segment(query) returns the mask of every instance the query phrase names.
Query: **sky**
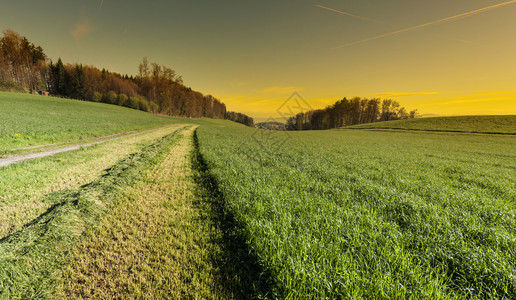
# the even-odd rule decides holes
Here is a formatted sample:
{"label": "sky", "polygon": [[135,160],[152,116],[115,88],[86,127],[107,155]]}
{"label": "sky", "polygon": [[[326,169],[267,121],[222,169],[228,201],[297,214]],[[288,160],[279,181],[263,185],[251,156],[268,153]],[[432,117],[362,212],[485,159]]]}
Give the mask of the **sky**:
{"label": "sky", "polygon": [[81,0],[1,0],[0,5],[0,29],[12,29],[42,48],[51,59],[62,58],[64,62],[88,64],[123,74],[136,74],[139,62],[145,57],[154,62],[169,66],[182,76],[186,85],[222,100],[230,110],[246,113],[259,121],[270,119],[278,120],[290,113],[325,107],[345,97],[365,97],[397,100],[409,110],[416,109],[423,115],[516,114],[516,1],[498,0],[278,0],[249,1],[223,0],[215,1],[201,0],[175,1]]}

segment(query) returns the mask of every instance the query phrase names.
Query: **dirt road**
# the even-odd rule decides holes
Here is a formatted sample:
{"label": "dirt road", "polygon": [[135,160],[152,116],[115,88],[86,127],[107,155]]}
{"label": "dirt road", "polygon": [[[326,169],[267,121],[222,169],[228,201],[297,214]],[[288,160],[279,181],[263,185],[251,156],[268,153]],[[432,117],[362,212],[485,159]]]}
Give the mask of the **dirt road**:
{"label": "dirt road", "polygon": [[[94,142],[78,144],[54,148],[42,151],[18,155],[11,156],[4,158],[0,158],[0,167],[4,167],[16,163],[32,159],[45,157],[52,156],[59,153],[70,151],[77,150],[84,147],[88,147],[119,139],[136,135],[156,130],[159,128],[153,128],[153,129],[130,133],[131,134],[121,134],[105,136],[99,140]],[[22,149],[34,149],[41,148],[49,146],[56,145],[55,143],[50,145],[44,145],[28,147]],[[99,138],[94,138],[91,140],[96,140]],[[23,150],[21,149],[15,149],[18,150]]]}

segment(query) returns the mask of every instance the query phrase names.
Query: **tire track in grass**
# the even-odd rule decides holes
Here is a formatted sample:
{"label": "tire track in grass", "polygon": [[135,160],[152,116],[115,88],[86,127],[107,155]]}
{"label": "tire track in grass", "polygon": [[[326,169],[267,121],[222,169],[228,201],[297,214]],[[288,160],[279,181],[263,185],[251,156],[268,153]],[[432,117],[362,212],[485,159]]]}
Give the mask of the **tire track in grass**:
{"label": "tire track in grass", "polygon": [[119,136],[125,134],[123,133],[114,133],[116,134],[112,134],[103,136],[95,137],[88,139],[74,140],[66,142],[62,142],[47,144],[37,145],[19,148],[8,149],[4,151],[11,152],[12,152],[24,150],[30,150],[49,147],[63,145],[74,143],[78,143],[83,142],[90,140],[99,140],[106,139]]}
{"label": "tire track in grass", "polygon": [[[0,158],[0,167],[8,166],[12,164],[17,163],[28,160],[37,158],[41,158],[55,155],[63,152],[67,152],[105,143],[111,141],[141,134],[157,130],[161,128],[157,128],[121,135],[114,135],[106,136],[95,142],[84,143],[62,147],[55,148],[41,151],[42,152],[34,152],[26,154],[9,156],[5,158]],[[36,146],[27,148],[17,149],[13,150],[24,150],[29,149],[40,148],[53,145],[43,145],[41,146]],[[52,144],[57,145],[59,144]]]}

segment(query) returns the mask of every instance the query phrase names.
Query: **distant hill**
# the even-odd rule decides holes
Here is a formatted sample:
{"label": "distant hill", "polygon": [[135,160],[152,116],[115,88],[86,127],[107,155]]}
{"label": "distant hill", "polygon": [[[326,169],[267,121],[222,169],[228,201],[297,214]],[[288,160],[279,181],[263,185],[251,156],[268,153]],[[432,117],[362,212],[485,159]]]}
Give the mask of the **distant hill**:
{"label": "distant hill", "polygon": [[286,124],[279,122],[260,122],[262,123],[257,123],[255,126],[258,128],[262,129],[277,130],[285,130],[286,128]]}
{"label": "distant hill", "polygon": [[516,115],[504,115],[500,116],[463,116],[443,117],[421,118],[380,122],[343,127],[345,129],[361,129],[384,130],[405,130],[428,131],[451,132],[477,133],[492,134],[516,134]]}
{"label": "distant hill", "polygon": [[434,117],[441,117],[443,116],[438,114],[434,114],[428,113],[430,114],[422,114],[417,117],[419,117],[423,118]]}

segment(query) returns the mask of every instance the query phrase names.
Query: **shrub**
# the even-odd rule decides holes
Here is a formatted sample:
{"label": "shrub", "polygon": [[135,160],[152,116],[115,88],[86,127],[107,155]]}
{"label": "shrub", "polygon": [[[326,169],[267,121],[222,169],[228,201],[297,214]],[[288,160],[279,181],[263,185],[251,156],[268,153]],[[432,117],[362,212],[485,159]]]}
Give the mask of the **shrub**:
{"label": "shrub", "polygon": [[124,94],[120,94],[118,97],[118,103],[117,103],[118,105],[125,106],[125,104],[128,100],[128,99],[127,95]]}
{"label": "shrub", "polygon": [[129,100],[127,101],[125,106],[135,109],[138,109],[139,107],[139,99],[136,97],[129,97]]}
{"label": "shrub", "polygon": [[9,80],[0,80],[0,91],[13,92],[25,92],[25,89],[21,86],[17,84],[13,81]]}
{"label": "shrub", "polygon": [[98,92],[93,92],[93,94],[91,96],[90,100],[93,102],[100,102],[102,99],[102,94]]}
{"label": "shrub", "polygon": [[104,103],[112,104],[116,104],[117,98],[118,98],[116,92],[112,91],[107,92],[109,93],[104,94],[104,95],[103,99],[102,99]]}
{"label": "shrub", "polygon": [[148,112],[150,111],[150,107],[148,102],[146,100],[142,99],[140,99],[138,105],[138,109],[143,111]]}
{"label": "shrub", "polygon": [[151,112],[156,113],[160,112],[159,111],[159,107],[156,103],[152,102],[150,104],[150,108]]}

